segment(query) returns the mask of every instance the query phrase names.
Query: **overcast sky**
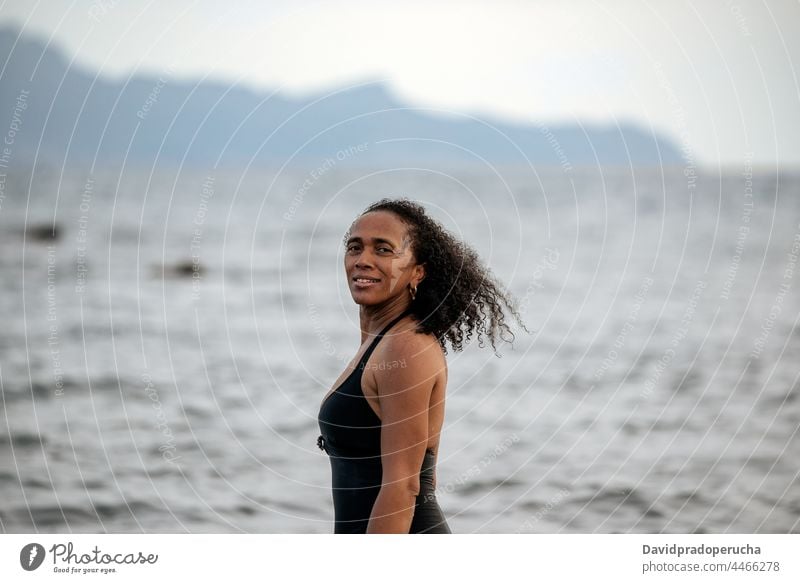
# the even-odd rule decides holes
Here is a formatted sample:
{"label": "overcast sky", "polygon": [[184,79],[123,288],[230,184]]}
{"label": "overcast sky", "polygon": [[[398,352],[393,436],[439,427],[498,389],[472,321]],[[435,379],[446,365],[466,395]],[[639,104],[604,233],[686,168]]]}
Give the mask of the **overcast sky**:
{"label": "overcast sky", "polygon": [[397,95],[415,105],[469,112],[486,117],[532,123],[634,121],[669,135],[699,163],[742,167],[746,152],[752,152],[755,164],[800,166],[800,35],[800,3],[795,0],[686,2],[680,0],[476,2],[388,1],[216,1],[51,0],[3,2],[0,6],[0,23],[13,24],[47,37],[76,56],[76,61],[118,77],[140,71],[160,73],[170,67],[180,76],[217,76],[249,85],[303,94],[370,79],[386,79]]}

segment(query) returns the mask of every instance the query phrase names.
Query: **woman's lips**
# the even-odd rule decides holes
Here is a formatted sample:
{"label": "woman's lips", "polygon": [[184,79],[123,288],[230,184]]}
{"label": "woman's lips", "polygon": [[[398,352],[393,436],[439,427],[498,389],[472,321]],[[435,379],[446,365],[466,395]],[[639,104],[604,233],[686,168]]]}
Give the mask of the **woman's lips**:
{"label": "woman's lips", "polygon": [[380,279],[366,278],[353,278],[353,282],[355,287],[365,289],[371,287],[380,283]]}

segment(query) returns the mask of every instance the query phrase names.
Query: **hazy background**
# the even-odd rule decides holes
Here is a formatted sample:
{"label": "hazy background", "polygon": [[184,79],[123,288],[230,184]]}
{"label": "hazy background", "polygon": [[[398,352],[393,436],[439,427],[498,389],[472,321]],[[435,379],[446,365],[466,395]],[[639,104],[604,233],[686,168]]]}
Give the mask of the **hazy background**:
{"label": "hazy background", "polygon": [[224,9],[209,2],[144,4],[98,1],[0,4],[0,390],[0,528],[6,532],[328,532],[332,531],[329,460],[315,446],[319,402],[358,347],[357,311],[343,282],[341,236],[358,211],[383,196],[410,196],[474,248],[515,296],[531,336],[515,326],[516,340],[493,353],[475,344],[449,357],[450,385],[438,467],[439,500],[455,532],[800,532],[797,256],[800,252],[800,92],[797,78],[800,8],[796,3],[496,2],[465,3],[307,2],[240,3]]}

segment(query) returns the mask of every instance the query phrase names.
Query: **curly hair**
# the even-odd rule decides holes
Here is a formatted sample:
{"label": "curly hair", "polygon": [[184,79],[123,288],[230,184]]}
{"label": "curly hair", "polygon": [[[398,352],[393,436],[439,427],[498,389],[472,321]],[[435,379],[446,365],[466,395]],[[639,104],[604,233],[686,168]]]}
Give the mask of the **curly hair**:
{"label": "curly hair", "polygon": [[[446,341],[457,353],[463,349],[463,343],[476,335],[480,347],[484,347],[483,340],[486,336],[490,341],[494,352],[498,357],[495,341],[498,337],[513,344],[515,336],[506,323],[503,307],[507,308],[524,330],[529,332],[522,321],[511,296],[504,291],[489,269],[482,264],[476,252],[465,243],[458,240],[439,223],[427,215],[424,207],[406,198],[394,199],[384,198],[368,207],[360,216],[375,211],[388,211],[394,213],[407,225],[413,254],[418,264],[426,264],[426,275],[418,287],[416,297],[408,309],[418,319],[417,332],[434,334],[446,355]],[[503,332],[512,335],[510,340],[504,337]],[[349,236],[349,229],[344,238],[345,243]]]}

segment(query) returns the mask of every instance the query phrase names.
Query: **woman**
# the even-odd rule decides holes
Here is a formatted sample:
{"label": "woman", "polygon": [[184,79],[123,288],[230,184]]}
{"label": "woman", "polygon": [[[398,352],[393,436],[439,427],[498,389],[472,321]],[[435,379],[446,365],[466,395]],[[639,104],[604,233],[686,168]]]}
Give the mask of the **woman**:
{"label": "woman", "polygon": [[351,226],[345,237],[345,270],[351,295],[360,308],[361,348],[323,400],[318,417],[321,432],[317,445],[330,456],[336,533],[451,533],[435,498],[435,467],[444,412],[447,372],[445,341],[460,352],[464,338],[488,336],[493,346],[500,329],[510,333],[501,308],[505,304],[519,321],[519,315],[473,251],[452,236],[426,214],[423,207],[406,199],[384,199],[368,207]]}

